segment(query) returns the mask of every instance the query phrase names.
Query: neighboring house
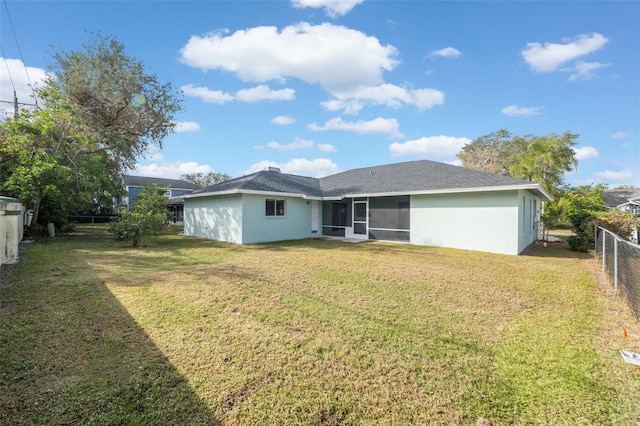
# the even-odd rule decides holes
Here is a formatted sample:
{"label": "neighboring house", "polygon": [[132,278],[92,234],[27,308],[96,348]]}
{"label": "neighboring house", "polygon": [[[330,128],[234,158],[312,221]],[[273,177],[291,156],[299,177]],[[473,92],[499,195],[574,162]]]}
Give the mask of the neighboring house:
{"label": "neighboring house", "polygon": [[165,195],[169,198],[168,203],[168,207],[172,213],[174,223],[181,223],[183,220],[183,201],[182,196],[200,188],[199,186],[190,182],[182,180],[126,175],[124,179],[125,188],[127,193],[124,197],[120,197],[115,201],[118,207],[125,207],[130,210],[135,203],[135,199],[142,193],[145,187],[155,185],[165,191]]}
{"label": "neighboring house", "polygon": [[640,189],[612,189],[614,190],[605,191],[604,195],[606,207],[619,210],[628,213],[634,214],[640,219]]}
{"label": "neighboring house", "polygon": [[[640,227],[640,189],[632,188],[627,189],[615,189],[604,192],[605,204],[608,209],[616,209],[626,213],[630,213],[635,215]],[[640,240],[638,231],[637,229],[631,237],[632,241],[638,242]]]}
{"label": "neighboring house", "polygon": [[185,235],[243,244],[326,236],[403,242],[411,244],[446,247],[510,254],[519,254],[540,236],[540,218],[541,202],[550,200],[550,196],[536,183],[425,160],[354,169],[319,179],[281,173],[274,168],[224,182],[184,195],[185,221]]}

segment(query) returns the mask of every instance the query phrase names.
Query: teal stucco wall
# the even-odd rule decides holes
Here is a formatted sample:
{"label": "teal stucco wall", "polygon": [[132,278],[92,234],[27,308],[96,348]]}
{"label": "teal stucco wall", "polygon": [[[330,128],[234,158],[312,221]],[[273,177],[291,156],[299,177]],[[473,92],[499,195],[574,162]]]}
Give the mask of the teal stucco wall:
{"label": "teal stucco wall", "polygon": [[523,227],[519,216],[519,191],[501,191],[470,193],[415,195],[411,197],[411,235],[410,240],[412,244],[446,247],[506,254],[519,254],[524,243],[519,233]]}
{"label": "teal stucco wall", "polygon": [[222,196],[185,199],[184,210],[184,231],[185,235],[210,239],[234,243],[242,244],[242,223],[243,219],[242,200],[242,195],[228,195]]}
{"label": "teal stucco wall", "polygon": [[[302,239],[311,237],[311,201],[296,197],[285,197],[245,194],[242,197],[243,214],[242,221],[242,243],[247,244],[287,240]],[[266,199],[285,199],[285,216],[265,216],[265,205]]]}

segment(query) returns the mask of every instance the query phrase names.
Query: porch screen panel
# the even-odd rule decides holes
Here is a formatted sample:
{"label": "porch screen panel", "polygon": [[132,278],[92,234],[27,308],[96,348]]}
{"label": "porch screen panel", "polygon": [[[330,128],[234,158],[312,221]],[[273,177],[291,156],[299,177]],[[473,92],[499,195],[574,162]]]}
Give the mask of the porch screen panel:
{"label": "porch screen panel", "polygon": [[345,200],[337,201],[324,201],[322,204],[322,235],[345,237],[345,229],[351,222],[351,213],[350,208],[351,202],[350,198]]}
{"label": "porch screen panel", "polygon": [[410,236],[409,232],[410,226],[410,213],[409,215],[410,200],[410,196],[392,196],[388,197],[378,197],[369,199],[369,238],[376,239],[394,241],[408,241]]}
{"label": "porch screen panel", "polygon": [[385,230],[373,229],[369,228],[369,239],[374,240],[391,241],[406,242],[410,242],[410,232],[406,231],[394,230],[395,231]]}

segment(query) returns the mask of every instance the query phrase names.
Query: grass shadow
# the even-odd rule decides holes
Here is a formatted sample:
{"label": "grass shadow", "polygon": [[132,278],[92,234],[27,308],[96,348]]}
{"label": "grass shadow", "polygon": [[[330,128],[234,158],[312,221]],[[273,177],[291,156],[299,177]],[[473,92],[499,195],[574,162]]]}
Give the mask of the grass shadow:
{"label": "grass shadow", "polygon": [[586,253],[572,250],[565,241],[548,243],[547,247],[541,241],[536,241],[524,250],[521,254],[523,256],[549,258],[582,259],[593,259],[593,255],[590,253]]}
{"label": "grass shadow", "polygon": [[220,423],[211,410],[103,283],[99,281],[91,267],[76,249],[86,243],[82,238],[69,237],[58,240],[32,244],[22,249],[20,263],[3,270],[4,279],[0,283],[0,407],[0,424],[171,424],[214,425]]}

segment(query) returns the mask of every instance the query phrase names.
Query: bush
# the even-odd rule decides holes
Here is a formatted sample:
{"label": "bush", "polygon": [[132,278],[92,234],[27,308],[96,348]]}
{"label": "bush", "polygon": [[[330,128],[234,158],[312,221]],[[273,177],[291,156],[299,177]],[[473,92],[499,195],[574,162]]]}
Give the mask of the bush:
{"label": "bush", "polygon": [[145,237],[157,235],[167,226],[168,211],[166,205],[167,196],[164,196],[164,191],[155,187],[146,188],[136,199],[135,206],[132,211],[122,210],[119,218],[110,224],[110,230],[114,235],[115,239],[119,241],[131,241],[134,248],[138,247]]}
{"label": "bush", "polygon": [[571,249],[578,251],[587,252],[594,248],[595,241],[594,230],[594,226],[596,217],[596,213],[588,210],[579,210],[572,214],[569,218],[574,228],[575,235],[570,237],[567,241]]}
{"label": "bush", "polygon": [[597,224],[602,227],[612,232],[625,239],[629,240],[634,234],[638,226],[638,222],[634,215],[616,210],[612,210],[597,215]]}

